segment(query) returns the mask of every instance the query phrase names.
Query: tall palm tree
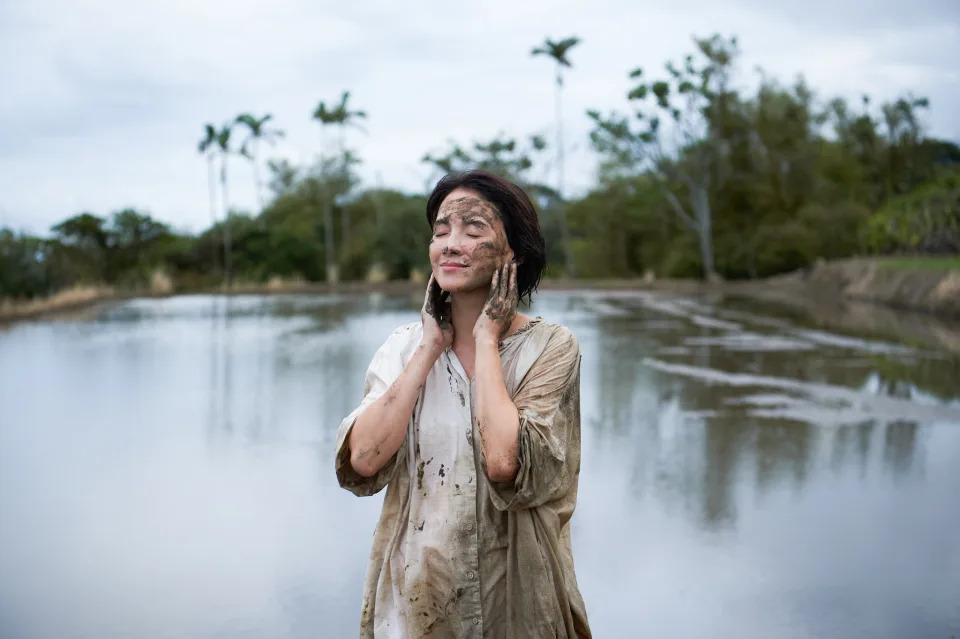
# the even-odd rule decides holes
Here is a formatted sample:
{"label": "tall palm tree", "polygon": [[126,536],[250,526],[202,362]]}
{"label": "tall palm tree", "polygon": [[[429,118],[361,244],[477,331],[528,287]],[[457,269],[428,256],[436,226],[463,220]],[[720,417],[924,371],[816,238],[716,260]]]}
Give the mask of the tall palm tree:
{"label": "tall palm tree", "polygon": [[222,198],[222,204],[224,212],[224,228],[223,232],[224,244],[224,286],[228,291],[232,280],[232,258],[231,215],[228,195],[227,164],[228,156],[231,152],[230,141],[232,130],[232,124],[224,124],[216,134],[216,141],[220,163],[221,175],[220,175]]}
{"label": "tall palm tree", "polygon": [[[198,151],[206,157],[208,168],[208,186],[211,222],[211,235],[214,235],[217,218],[216,209],[216,189],[215,164],[217,153],[216,149],[217,139],[217,132],[214,126],[207,122],[204,126],[205,133],[198,145]],[[219,262],[218,253],[215,241],[212,242],[213,250],[213,263],[214,273],[218,268]]]}
{"label": "tall palm tree", "polygon": [[[581,41],[578,37],[572,36],[556,42],[546,37],[544,44],[532,50],[531,56],[545,55],[556,61],[556,109],[557,131],[557,154],[558,176],[557,190],[563,208],[564,169],[564,153],[562,129],[562,119],[561,98],[563,83],[563,67],[573,67],[566,53]],[[561,208],[560,220],[568,275],[575,276],[575,268],[571,248],[565,209]]]}
{"label": "tall palm tree", "polygon": [[248,130],[248,135],[241,148],[241,152],[244,156],[249,157],[253,166],[253,170],[256,194],[259,207],[261,211],[264,205],[262,194],[262,187],[259,170],[259,148],[261,141],[272,144],[284,135],[283,131],[279,129],[266,128],[265,124],[273,118],[272,114],[267,114],[259,119],[248,113],[243,113],[235,118],[235,123],[245,125]]}
{"label": "tall palm tree", "polygon": [[[342,175],[346,178],[348,161],[345,145],[345,128],[350,125],[361,129],[355,120],[368,117],[364,111],[350,111],[347,106],[349,100],[350,92],[344,90],[339,104],[329,109],[324,101],[320,101],[312,116],[321,126],[321,166],[324,167],[324,155],[323,132],[324,126],[333,125],[338,127],[339,150],[342,163],[341,167]],[[332,197],[328,183],[325,179],[326,191],[323,204],[324,216],[327,281],[335,284],[339,279],[339,274],[334,253],[332,209]],[[349,225],[348,212],[345,207],[342,211],[342,233],[341,250],[349,244]]]}

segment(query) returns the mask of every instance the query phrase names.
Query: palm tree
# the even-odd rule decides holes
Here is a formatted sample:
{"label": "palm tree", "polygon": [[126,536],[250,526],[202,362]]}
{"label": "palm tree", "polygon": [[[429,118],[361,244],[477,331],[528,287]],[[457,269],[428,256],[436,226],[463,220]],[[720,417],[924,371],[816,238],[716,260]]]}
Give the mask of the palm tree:
{"label": "palm tree", "polygon": [[[215,166],[217,137],[217,133],[215,128],[212,124],[208,123],[204,125],[205,134],[198,144],[198,151],[206,157],[208,168],[208,186],[211,222],[211,237],[214,237],[217,218],[216,211],[216,187]],[[219,260],[216,242],[212,242],[213,250],[213,267],[215,273],[218,268]]]}
{"label": "palm tree", "polygon": [[[562,67],[573,67],[567,56],[568,51],[578,44],[581,40],[575,35],[556,42],[547,38],[542,46],[534,48],[531,53],[532,56],[545,55],[553,59],[556,63],[556,109],[557,131],[557,152],[558,178],[557,191],[562,207],[564,180],[564,152],[562,130],[562,121],[561,98],[563,83]],[[575,267],[571,250],[570,239],[565,209],[561,208],[560,220],[568,275],[575,276]]]}
{"label": "palm tree", "polygon": [[[321,167],[324,166],[323,126],[330,125],[338,126],[339,149],[342,162],[342,175],[346,178],[348,163],[348,159],[345,147],[345,129],[348,125],[360,128],[355,121],[367,117],[364,111],[352,111],[348,109],[347,104],[349,100],[350,92],[344,90],[339,104],[334,107],[328,109],[325,102],[320,101],[312,116],[321,123]],[[339,279],[339,275],[334,253],[332,209],[331,195],[329,191],[329,182],[325,180],[326,191],[323,204],[324,216],[327,281],[335,284]],[[342,208],[342,233],[341,250],[349,244],[349,222],[347,208]]]}
{"label": "palm tree", "polygon": [[222,203],[224,212],[224,228],[223,232],[224,244],[224,288],[229,289],[232,279],[232,257],[231,218],[228,194],[227,169],[227,157],[231,153],[230,140],[232,129],[232,124],[224,124],[216,134],[216,142],[220,159]]}
{"label": "palm tree", "polygon": [[263,210],[262,188],[259,171],[259,146],[262,141],[272,144],[285,134],[281,129],[270,129],[265,126],[267,122],[273,118],[272,114],[267,114],[258,119],[249,113],[240,114],[235,120],[235,124],[244,124],[248,130],[248,135],[241,148],[241,154],[250,158],[253,168],[255,187],[259,209]]}

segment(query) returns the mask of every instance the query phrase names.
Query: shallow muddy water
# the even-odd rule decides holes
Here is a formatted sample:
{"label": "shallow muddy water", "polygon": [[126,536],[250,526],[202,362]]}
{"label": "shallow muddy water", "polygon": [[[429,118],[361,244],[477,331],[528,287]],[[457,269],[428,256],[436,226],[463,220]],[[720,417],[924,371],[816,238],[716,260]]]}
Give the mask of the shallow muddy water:
{"label": "shallow muddy water", "polygon": [[[960,637],[960,364],[941,351],[805,327],[784,316],[744,306],[656,294],[540,293],[530,313],[567,325],[581,341],[583,456],[578,508],[571,527],[579,583],[596,637]],[[0,331],[0,638],[77,637],[293,638],[357,636],[361,586],[380,498],[358,499],[335,485],[332,450],[337,423],[359,402],[365,370],[373,353],[395,326],[417,319],[418,295],[186,297],[132,301],[65,320],[24,323]]]}

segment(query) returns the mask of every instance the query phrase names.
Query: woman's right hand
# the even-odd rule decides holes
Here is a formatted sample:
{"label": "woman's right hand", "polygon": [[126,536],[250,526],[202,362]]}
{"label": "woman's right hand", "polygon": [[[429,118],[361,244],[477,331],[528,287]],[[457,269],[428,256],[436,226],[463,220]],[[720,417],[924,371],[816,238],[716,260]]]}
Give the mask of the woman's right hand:
{"label": "woman's right hand", "polygon": [[423,328],[423,342],[442,350],[451,346],[454,334],[451,315],[451,307],[449,294],[441,289],[434,276],[431,274],[426,291],[424,303],[421,313]]}

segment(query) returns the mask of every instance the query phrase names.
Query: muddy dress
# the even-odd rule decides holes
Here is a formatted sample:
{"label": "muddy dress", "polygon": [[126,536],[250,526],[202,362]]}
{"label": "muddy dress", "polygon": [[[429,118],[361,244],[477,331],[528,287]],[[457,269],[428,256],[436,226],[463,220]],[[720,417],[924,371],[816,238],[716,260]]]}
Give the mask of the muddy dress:
{"label": "muddy dress", "polygon": [[422,327],[419,322],[396,329],[375,355],[367,371],[363,401],[339,426],[335,466],[340,485],[361,497],[387,488],[366,574],[361,617],[361,638],[394,638],[445,637],[501,639],[590,637],[585,608],[575,577],[569,523],[575,507],[580,464],[579,345],[569,329],[537,319],[501,342],[500,353],[506,390],[519,411],[518,475],[510,482],[491,482],[485,473],[480,436],[474,418],[474,381],[469,379],[451,348],[442,353],[429,373],[414,408],[403,445],[377,474],[366,479],[351,469],[348,435],[358,414],[387,390],[408,362],[421,339]]}

